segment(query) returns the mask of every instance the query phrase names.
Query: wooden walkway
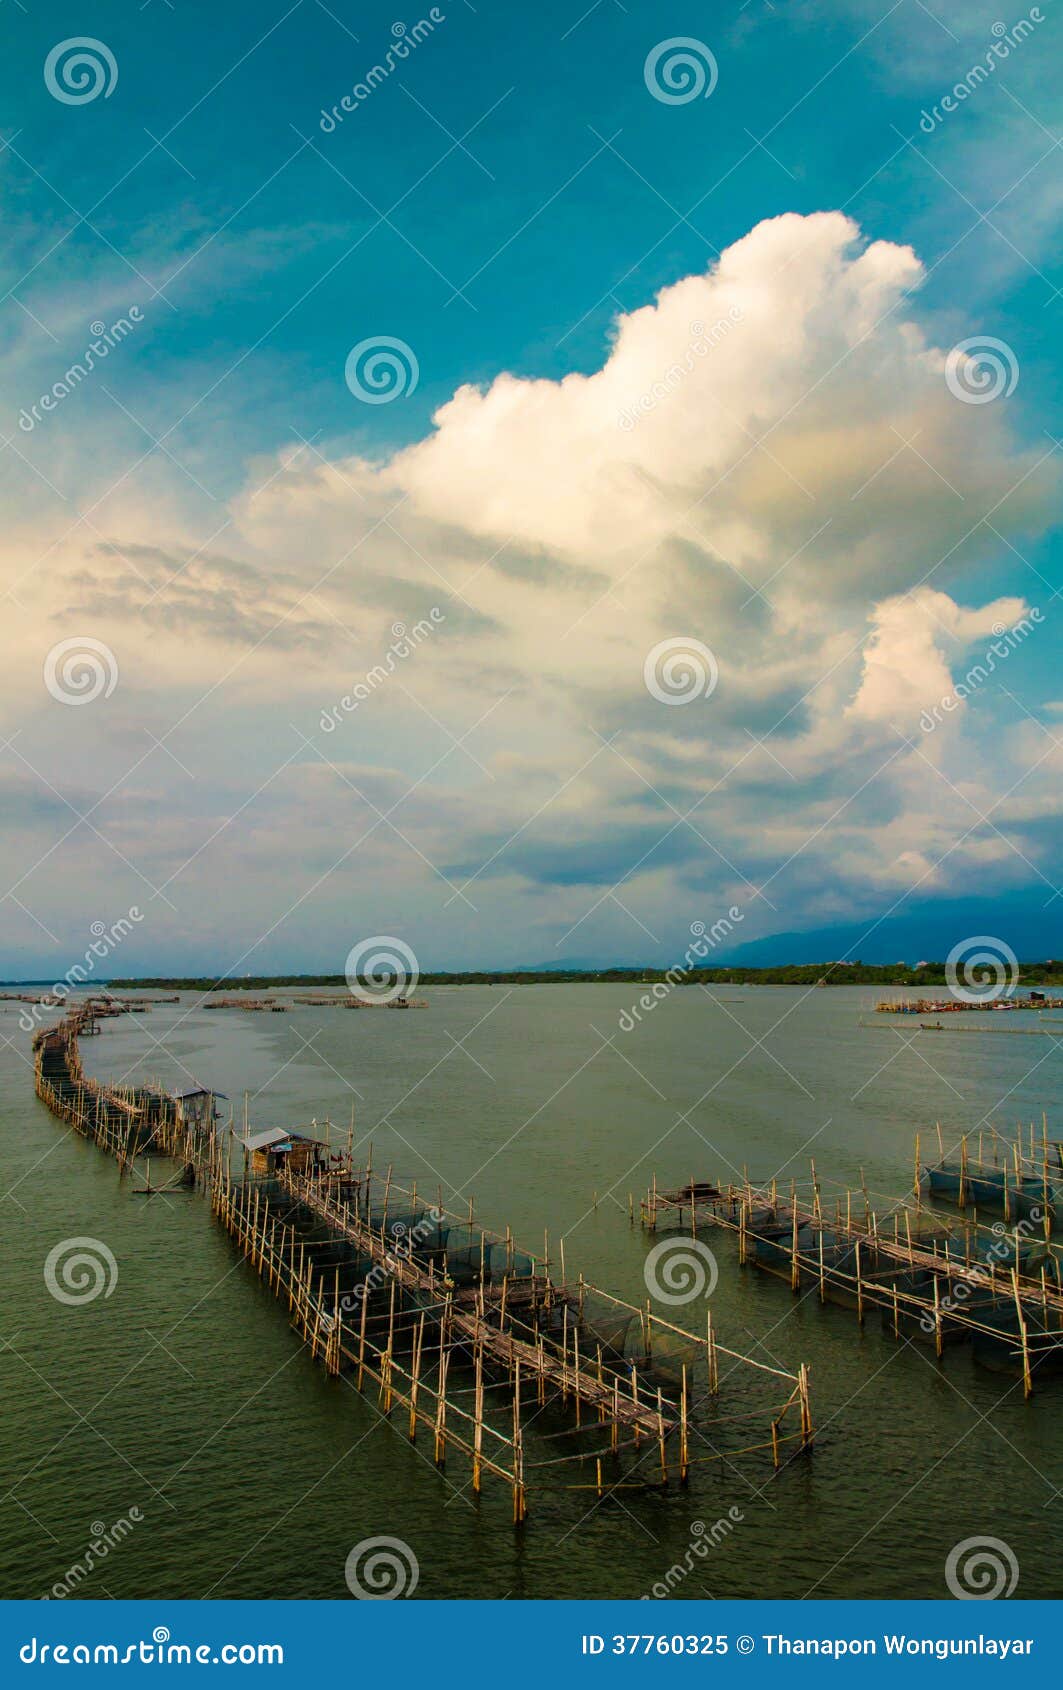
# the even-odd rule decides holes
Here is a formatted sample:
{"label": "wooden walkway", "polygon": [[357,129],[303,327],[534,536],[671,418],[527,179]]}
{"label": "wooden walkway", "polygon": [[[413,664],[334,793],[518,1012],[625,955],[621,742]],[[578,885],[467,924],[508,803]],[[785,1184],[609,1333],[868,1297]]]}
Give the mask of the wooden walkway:
{"label": "wooden walkway", "polygon": [[[489,1317],[483,1291],[478,1289],[472,1309],[454,1299],[448,1320],[453,1336],[476,1349],[502,1373],[511,1378],[518,1367],[543,1390],[551,1386],[565,1400],[572,1399],[649,1438],[676,1431],[686,1410],[683,1405],[655,1408],[639,1402],[637,1369],[621,1395],[619,1373],[603,1368],[600,1358],[590,1367],[580,1358],[577,1326],[573,1323],[571,1353],[566,1326],[559,1354],[555,1341],[541,1334],[534,1344],[516,1335],[501,1292],[492,1311],[499,1318],[496,1326]],[[329,1192],[328,1182],[286,1173],[280,1177],[284,1189],[334,1231],[394,1277],[408,1291],[435,1304],[445,1290],[432,1262],[420,1264],[412,1256],[398,1255],[382,1229],[377,1229]],[[528,1280],[518,1281],[525,1293],[519,1305],[524,1313],[537,1294],[539,1308],[577,1306],[577,1295],[555,1286],[547,1277],[536,1277],[530,1287]]]}
{"label": "wooden walkway", "polygon": [[[821,1204],[814,1164],[811,1203],[798,1200],[795,1183],[786,1198],[773,1185],[767,1188],[700,1181],[669,1191],[658,1190],[655,1182],[641,1205],[642,1225],[653,1233],[663,1226],[697,1235],[699,1227],[714,1226],[737,1234],[739,1259],[788,1280],[794,1293],[811,1283],[822,1301],[846,1301],[863,1321],[865,1308],[878,1308],[891,1317],[894,1337],[906,1336],[916,1324],[933,1342],[940,1357],[950,1333],[1000,1340],[1002,1328],[983,1316],[995,1309],[1015,1317],[1014,1349],[1028,1397],[1033,1389],[1033,1364],[1055,1344],[1063,1345],[1063,1290],[1042,1264],[1034,1275],[1021,1268],[1021,1259],[1010,1260],[1011,1243],[991,1232],[988,1244],[1002,1246],[999,1257],[970,1253],[971,1228],[954,1227],[936,1212],[902,1203],[894,1205],[885,1225],[871,1209],[865,1192],[847,1192],[833,1214]],[[931,1220],[937,1241],[921,1237],[921,1228]],[[987,1249],[984,1228],[973,1232]]]}

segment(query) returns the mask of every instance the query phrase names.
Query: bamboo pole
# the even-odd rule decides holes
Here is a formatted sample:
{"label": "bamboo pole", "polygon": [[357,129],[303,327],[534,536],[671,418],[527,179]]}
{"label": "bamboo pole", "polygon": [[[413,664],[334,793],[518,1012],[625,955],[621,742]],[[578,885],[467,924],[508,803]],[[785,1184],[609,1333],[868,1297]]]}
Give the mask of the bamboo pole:
{"label": "bamboo pole", "polygon": [[518,1356],[516,1360],[514,1378],[512,1448],[513,1446],[513,1519],[515,1525],[519,1525],[525,1516],[525,1511],[522,1460],[522,1432],[520,1412],[521,1403],[520,1392],[520,1361]]}
{"label": "bamboo pole", "polygon": [[385,1356],[385,1374],[386,1378],[384,1400],[384,1416],[390,1415],[392,1404],[391,1376],[394,1340],[394,1324],[397,1288],[397,1281],[393,1276],[390,1288],[387,1346]]}
{"label": "bamboo pole", "polygon": [[359,1325],[359,1336],[357,1390],[362,1391],[365,1366],[367,1315],[368,1309],[368,1292],[367,1285],[364,1281],[361,1287],[361,1303]]}
{"label": "bamboo pole", "polygon": [[1024,1396],[1027,1400],[1031,1396],[1033,1387],[1029,1353],[1027,1325],[1019,1292],[1017,1273],[1012,1269],[1012,1282],[1020,1335],[1023,1371]]}
{"label": "bamboo pole", "polygon": [[638,1448],[640,1443],[640,1425],[638,1417],[639,1404],[638,1393],[638,1374],[637,1365],[632,1364],[631,1373],[631,1395],[633,1407],[636,1411],[634,1434],[635,1447]]}
{"label": "bamboo pole", "polygon": [[581,1426],[581,1392],[579,1387],[581,1378],[581,1368],[579,1352],[579,1334],[578,1325],[573,1325],[573,1349],[574,1375],[576,1387],[574,1391],[576,1428]]}
{"label": "bamboo pole", "polygon": [[425,1321],[425,1313],[421,1311],[414,1343],[410,1392],[409,1437],[411,1442],[415,1441],[417,1425],[417,1404]]}
{"label": "bamboo pole", "polygon": [[791,1290],[796,1294],[800,1288],[800,1268],[798,1252],[798,1237],[799,1225],[795,1182],[791,1182],[792,1227],[791,1238]]}
{"label": "bamboo pole", "polygon": [[801,1441],[804,1448],[811,1449],[814,1437],[811,1410],[809,1383],[809,1370],[807,1364],[803,1363],[799,1366],[798,1384],[801,1418]]}
{"label": "bamboo pole", "polygon": [[447,1375],[451,1353],[443,1347],[442,1332],[441,1328],[440,1355],[437,1378],[437,1393],[434,1432],[434,1461],[437,1466],[446,1467],[446,1437]]}
{"label": "bamboo pole", "polygon": [[478,1344],[475,1347],[475,1419],[473,1472],[472,1481],[474,1493],[479,1494],[481,1490],[484,1394],[482,1345]]}
{"label": "bamboo pole", "polygon": [[687,1487],[689,1475],[688,1456],[688,1396],[687,1369],[685,1363],[682,1368],[682,1381],[680,1411],[680,1463],[679,1478],[681,1487]]}
{"label": "bamboo pole", "polygon": [[707,1358],[709,1391],[713,1395],[718,1394],[719,1386],[717,1349],[711,1311],[711,1307],[706,1313],[707,1333]]}

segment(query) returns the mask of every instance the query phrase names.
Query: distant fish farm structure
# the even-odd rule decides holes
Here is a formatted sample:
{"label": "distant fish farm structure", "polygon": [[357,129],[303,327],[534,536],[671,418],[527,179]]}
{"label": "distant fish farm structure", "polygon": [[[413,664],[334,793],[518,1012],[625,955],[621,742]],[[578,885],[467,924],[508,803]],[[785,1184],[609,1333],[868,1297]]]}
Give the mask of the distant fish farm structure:
{"label": "distant fish farm structure", "polygon": [[345,1148],[335,1149],[329,1131],[234,1128],[215,1109],[216,1094],[202,1087],[175,1098],[160,1089],[104,1085],[84,1075],[77,1042],[93,1023],[84,1006],[33,1038],[36,1091],[51,1112],[116,1157],[125,1176],[144,1155],[172,1164],[172,1172],[133,1191],[207,1191],[212,1213],[281,1304],[312,1357],[359,1392],[374,1391],[381,1412],[398,1420],[411,1442],[425,1437],[440,1469],[454,1453],[470,1463],[474,1493],[489,1479],[509,1488],[515,1523],[526,1518],[530,1490],[591,1490],[604,1499],[621,1490],[687,1487],[702,1469],[731,1470],[739,1458],[770,1461],[774,1470],[814,1447],[808,1367],[791,1372],[747,1357],[719,1341],[709,1310],[703,1333],[690,1333],[657,1314],[649,1302],[635,1306],[579,1278],[553,1275],[548,1236],[538,1257],[476,1221],[473,1201],[459,1214],[385,1170],[354,1165],[352,1120]]}
{"label": "distant fish farm structure", "polygon": [[[911,1196],[875,1209],[867,1189],[838,1189],[831,1201],[812,1163],[810,1181],[788,1185],[695,1181],[671,1190],[658,1190],[655,1179],[640,1207],[641,1223],[651,1233],[667,1230],[698,1234],[713,1227],[736,1234],[738,1261],[785,1280],[793,1292],[852,1310],[862,1325],[873,1314],[889,1337],[932,1345],[939,1359],[953,1345],[967,1340],[978,1363],[1022,1378],[1025,1397],[1031,1396],[1035,1381],[1063,1374],[1063,1253],[1051,1238],[1063,1195],[1063,1146],[1044,1133],[1033,1155],[1021,1135],[1009,1147],[994,1134],[993,1154],[972,1153],[962,1139],[958,1155],[924,1163],[916,1144],[916,1179]],[[928,1199],[948,1201],[970,1211],[953,1220],[928,1206]],[[1003,1217],[983,1225],[979,1210]]]}
{"label": "distant fish farm structure", "polygon": [[201,1007],[208,1010],[235,1010],[249,1012],[266,1012],[281,1013],[288,1012],[294,1005],[321,1008],[337,1008],[356,1009],[385,1008],[399,1010],[429,1007],[426,999],[412,999],[402,996],[382,996],[377,1000],[351,994],[345,997],[331,996],[302,996],[292,998],[290,1002],[278,1001],[275,997],[253,998],[242,996],[230,996],[226,997],[208,996]]}
{"label": "distant fish farm structure", "polygon": [[1010,995],[969,998],[954,996],[943,998],[886,999],[875,1005],[877,1012],[895,1015],[921,1015],[962,1014],[973,1012],[1002,1012],[1063,1010],[1063,997],[1051,997],[1044,993],[1032,991],[1024,997]]}
{"label": "distant fish farm structure", "polygon": [[[95,994],[79,1002],[80,1009],[91,1005],[97,1019],[132,1013],[147,1013],[156,1004],[175,1003],[179,1001],[177,996],[162,998],[115,998],[107,994]],[[65,1006],[70,995],[69,991],[53,991],[43,993],[13,992],[0,993],[0,1002],[20,1002],[30,1004],[42,1009],[57,1010]]]}

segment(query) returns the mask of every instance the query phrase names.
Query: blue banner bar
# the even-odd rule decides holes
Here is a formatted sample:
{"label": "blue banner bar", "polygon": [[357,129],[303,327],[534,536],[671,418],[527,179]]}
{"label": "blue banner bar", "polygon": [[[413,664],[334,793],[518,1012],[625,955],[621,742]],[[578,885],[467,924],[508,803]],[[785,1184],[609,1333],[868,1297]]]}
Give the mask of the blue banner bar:
{"label": "blue banner bar", "polygon": [[159,1602],[83,1600],[66,1603],[10,1602],[0,1608],[5,1683],[28,1685],[57,1679],[179,1681],[191,1675],[243,1682],[251,1675],[276,1684],[362,1684],[422,1684],[437,1680],[490,1681],[501,1690],[551,1690],[558,1679],[590,1685],[646,1683],[703,1684],[707,1675],[745,1690],[760,1683],[791,1687],[826,1683],[962,1685],[1053,1682],[1060,1666],[1060,1604],[1044,1601],[576,1602],[263,1601]]}

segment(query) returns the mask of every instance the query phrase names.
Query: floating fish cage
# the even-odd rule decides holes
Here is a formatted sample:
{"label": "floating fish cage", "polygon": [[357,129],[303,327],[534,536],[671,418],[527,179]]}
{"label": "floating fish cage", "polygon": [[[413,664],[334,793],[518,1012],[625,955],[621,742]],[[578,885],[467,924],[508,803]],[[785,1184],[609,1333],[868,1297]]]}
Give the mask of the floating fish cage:
{"label": "floating fish cage", "polygon": [[946,1152],[939,1125],[937,1129],[938,1156],[935,1161],[921,1161],[918,1137],[916,1141],[916,1189],[929,1197],[972,1210],[980,1208],[1001,1213],[1007,1221],[1039,1223],[1047,1235],[1053,1227],[1058,1212],[1063,1212],[1063,1143],[1048,1138],[1047,1124],[1043,1124],[1040,1138],[1032,1127],[1028,1136],[1020,1129],[1013,1141],[994,1131],[981,1131],[971,1140],[964,1133],[953,1150]]}
{"label": "floating fish cage", "polygon": [[1010,1220],[1030,1219],[1037,1221],[1044,1219],[1053,1225],[1059,1206],[1061,1187],[1058,1181],[1030,1175],[1017,1177],[1006,1169],[966,1168],[959,1162],[928,1165],[923,1172],[922,1188],[929,1196],[956,1203],[960,1208],[983,1208],[1000,1211]]}
{"label": "floating fish cage", "polygon": [[1049,1236],[1041,1210],[986,1226],[969,1214],[953,1222],[924,1206],[919,1185],[913,1202],[896,1202],[884,1213],[873,1208],[867,1189],[838,1191],[831,1213],[813,1162],[810,1180],[799,1198],[795,1181],[785,1195],[774,1181],[766,1186],[721,1184],[695,1179],[673,1190],[660,1190],[655,1179],[640,1209],[642,1225],[652,1232],[665,1229],[692,1234],[713,1226],[737,1235],[739,1261],[788,1282],[792,1290],[855,1311],[861,1323],[876,1310],[883,1332],[895,1339],[931,1344],[939,1357],[956,1344],[970,1341],[976,1361],[1019,1373],[1029,1396],[1035,1376],[1063,1372],[1063,1253]]}

